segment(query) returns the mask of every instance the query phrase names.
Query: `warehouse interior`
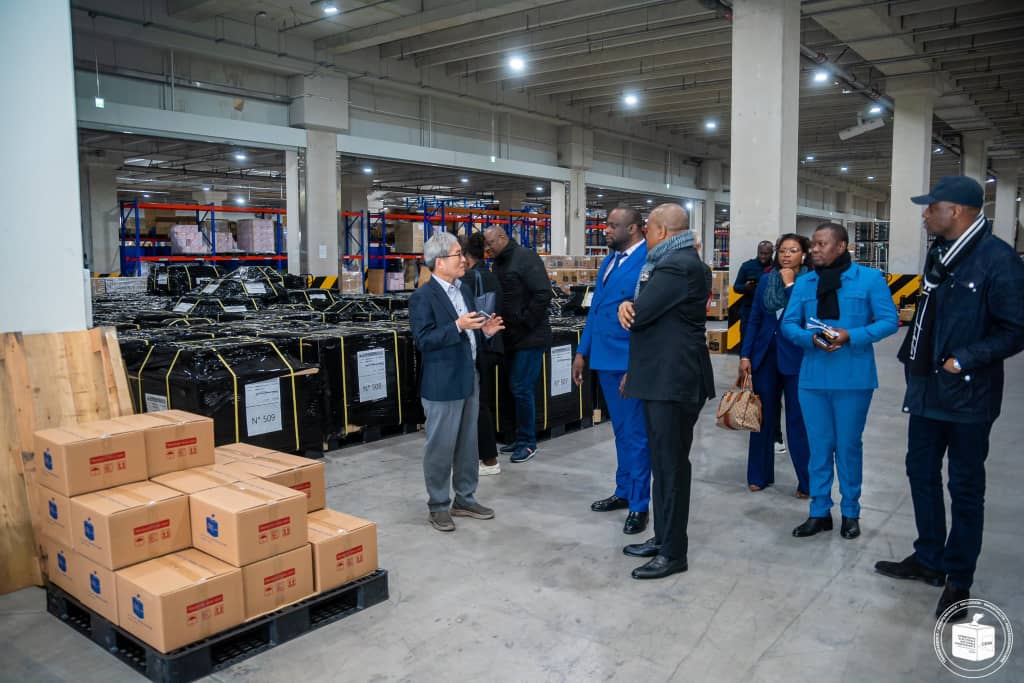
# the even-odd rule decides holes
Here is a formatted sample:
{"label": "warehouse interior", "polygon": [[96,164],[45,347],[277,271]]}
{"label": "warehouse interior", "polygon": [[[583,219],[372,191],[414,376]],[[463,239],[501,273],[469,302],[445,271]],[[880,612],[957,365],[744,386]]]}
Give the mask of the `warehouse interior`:
{"label": "warehouse interior", "polygon": [[[962,675],[933,647],[935,589],[877,577],[872,565],[911,551],[915,511],[907,485],[903,366],[895,358],[917,299],[928,242],[915,196],[950,174],[978,180],[994,234],[1024,255],[1024,4],[1012,0],[306,0],[39,0],[0,8],[0,46],[10,106],[3,113],[8,172],[2,186],[9,219],[0,266],[7,296],[0,298],[0,440],[12,454],[0,472],[4,527],[0,540],[0,654],[13,681],[278,681],[299,671],[309,681],[592,681],[957,680]],[[789,531],[807,512],[785,453],[776,457],[778,484],[756,494],[746,487],[747,435],[716,428],[717,398],[705,405],[694,436],[689,571],[659,582],[633,582],[621,515],[589,510],[614,487],[617,447],[596,375],[557,393],[551,382],[579,345],[603,259],[607,213],[622,206],[648,213],[665,202],[682,205],[713,281],[706,326],[718,397],[737,382],[743,296],[731,286],[760,243],[788,232],[809,236],[826,220],[848,228],[853,262],[883,271],[901,318],[900,332],[874,346],[880,381],[865,429],[863,538],[793,539]],[[256,457],[323,487],[323,501],[300,514],[323,515],[354,535],[372,527],[375,559],[331,589],[316,587],[278,610],[247,611],[233,629],[269,629],[255,640],[194,639],[163,649],[52,578],[65,553],[96,563],[98,575],[147,591],[136,569],[164,555],[98,559],[40,522],[52,493],[68,503],[103,491],[47,486],[36,431],[109,418],[150,426],[168,408],[202,416],[216,450],[226,486],[254,477]],[[496,226],[541,258],[552,286],[552,341],[538,386],[539,456],[519,465],[500,455],[501,475],[480,477],[479,499],[496,510],[495,520],[459,520],[457,534],[437,534],[426,521],[423,486],[424,419],[417,382],[422,360],[409,331],[408,298],[429,279],[422,244],[440,230],[464,236]],[[1024,633],[1024,601],[1014,569],[1024,558],[1013,498],[1024,481],[1019,457],[1024,358],[1008,359],[1002,417],[992,428],[985,535],[974,593],[1000,606],[1010,627]],[[512,397],[503,368],[492,403],[500,442],[512,441]],[[228,559],[199,545],[195,520],[184,553],[206,552],[241,571],[279,555]],[[274,427],[254,426],[262,389],[278,403]],[[991,680],[1024,680],[1024,657],[1007,656]],[[107,485],[165,486],[150,475]],[[279,455],[230,452],[239,441]]]}

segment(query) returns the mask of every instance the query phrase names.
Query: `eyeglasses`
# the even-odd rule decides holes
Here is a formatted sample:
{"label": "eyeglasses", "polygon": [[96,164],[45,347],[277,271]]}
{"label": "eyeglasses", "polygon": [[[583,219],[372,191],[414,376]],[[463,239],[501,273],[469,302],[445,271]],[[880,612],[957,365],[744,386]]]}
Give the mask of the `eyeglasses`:
{"label": "eyeglasses", "polygon": [[786,254],[793,255],[797,254],[802,253],[802,248],[792,248],[784,249],[786,248],[781,248],[777,250],[777,254]]}
{"label": "eyeglasses", "polygon": [[464,257],[464,253],[462,251],[458,251],[458,252],[452,254],[444,255],[440,255],[436,257],[438,258],[447,258],[451,257],[460,258]]}

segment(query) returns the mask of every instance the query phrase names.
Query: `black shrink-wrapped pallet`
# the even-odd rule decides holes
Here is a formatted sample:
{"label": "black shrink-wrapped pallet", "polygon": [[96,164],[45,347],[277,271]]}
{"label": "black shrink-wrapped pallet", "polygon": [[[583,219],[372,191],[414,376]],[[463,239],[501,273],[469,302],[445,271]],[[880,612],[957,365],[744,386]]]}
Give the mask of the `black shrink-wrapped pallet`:
{"label": "black shrink-wrapped pallet", "polygon": [[211,417],[214,421],[215,441],[218,445],[240,441],[280,451],[295,452],[321,448],[324,441],[321,419],[322,407],[321,375],[316,365],[302,362],[291,356],[270,338],[235,337],[209,340],[155,343],[136,373],[135,387],[141,407],[146,410],[179,409]]}
{"label": "black shrink-wrapped pallet", "polygon": [[147,277],[147,291],[151,294],[159,294],[181,296],[196,288],[220,277],[220,270],[214,265],[198,263],[200,264],[156,264],[151,268]]}

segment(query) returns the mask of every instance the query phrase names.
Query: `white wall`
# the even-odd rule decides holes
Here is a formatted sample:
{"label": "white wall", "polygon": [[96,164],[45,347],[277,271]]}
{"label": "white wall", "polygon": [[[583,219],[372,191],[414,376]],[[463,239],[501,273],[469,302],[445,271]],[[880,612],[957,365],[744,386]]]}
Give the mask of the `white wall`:
{"label": "white wall", "polygon": [[0,255],[0,288],[6,294],[0,298],[0,331],[53,332],[87,328],[76,126],[69,5],[65,0],[36,0],[32,2],[0,2],[0,64],[4,65],[4,94],[8,102],[0,115],[0,134],[4,151],[2,196],[7,227]]}

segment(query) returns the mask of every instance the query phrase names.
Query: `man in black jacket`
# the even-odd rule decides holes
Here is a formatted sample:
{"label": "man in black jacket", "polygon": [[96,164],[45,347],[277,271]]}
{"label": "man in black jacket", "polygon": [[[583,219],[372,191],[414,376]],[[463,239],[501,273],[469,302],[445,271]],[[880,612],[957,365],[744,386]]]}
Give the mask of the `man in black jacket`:
{"label": "man in black jacket", "polygon": [[542,368],[542,360],[551,343],[551,329],[549,321],[549,304],[552,297],[551,287],[544,264],[534,251],[522,247],[510,239],[502,227],[493,227],[485,231],[485,243],[494,260],[493,271],[498,277],[502,293],[501,312],[505,322],[504,345],[509,371],[510,388],[515,400],[516,434],[514,443],[501,450],[512,453],[511,462],[519,463],[529,461],[537,452],[536,430],[535,387]]}
{"label": "man in black jacket", "polygon": [[[922,211],[927,230],[937,238],[925,262],[923,287],[914,320],[898,356],[906,368],[907,387],[903,411],[910,414],[906,463],[918,534],[913,553],[900,562],[876,562],[876,571],[890,577],[923,581],[934,586],[946,586],[936,608],[936,618],[969,596],[983,535],[985,467],[991,427],[1000,413],[1004,378],[1003,360],[1024,349],[1024,265],[1011,247],[993,235],[982,212],[984,193],[980,184],[966,176],[943,177],[929,194],[911,198],[914,203],[928,206]],[[952,524],[947,537],[942,483],[943,457],[947,455]],[[965,618],[967,609],[962,606],[950,610],[950,621]]]}
{"label": "man in black jacket", "polygon": [[647,223],[648,256],[641,273],[633,301],[624,301],[618,308],[619,323],[631,332],[628,369],[623,382],[623,395],[642,400],[647,428],[653,481],[654,537],[641,544],[626,545],[623,552],[629,556],[653,558],[631,573],[635,579],[657,579],[687,570],[687,531],[691,478],[690,449],[697,417],[706,400],[715,396],[712,368],[706,341],[706,304],[710,288],[707,272],[695,249],[685,210],[677,204],[663,204],[650,213]]}

